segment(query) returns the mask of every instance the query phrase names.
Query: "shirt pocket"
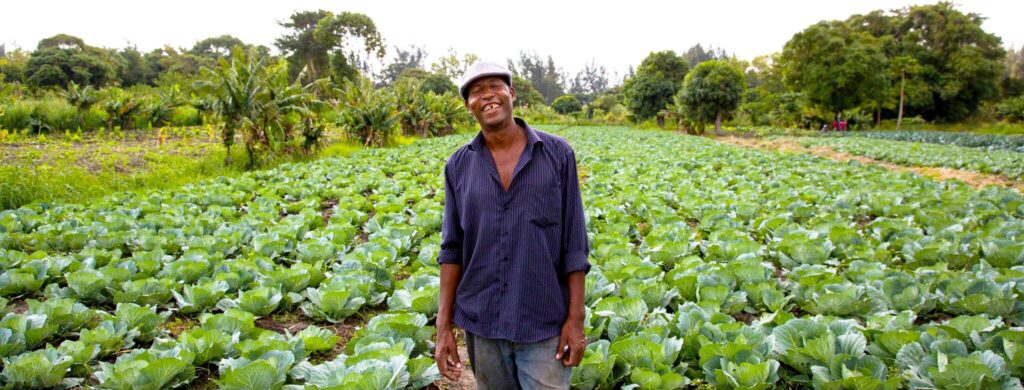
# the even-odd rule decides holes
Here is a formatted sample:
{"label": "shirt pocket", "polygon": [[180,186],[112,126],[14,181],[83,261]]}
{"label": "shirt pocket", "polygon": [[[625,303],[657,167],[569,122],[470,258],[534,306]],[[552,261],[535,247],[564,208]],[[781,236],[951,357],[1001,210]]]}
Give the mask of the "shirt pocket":
{"label": "shirt pocket", "polygon": [[544,184],[532,184],[528,186],[529,193],[528,196],[529,204],[528,206],[529,220],[536,225],[542,227],[552,226],[558,224],[561,220],[562,203],[560,187]]}

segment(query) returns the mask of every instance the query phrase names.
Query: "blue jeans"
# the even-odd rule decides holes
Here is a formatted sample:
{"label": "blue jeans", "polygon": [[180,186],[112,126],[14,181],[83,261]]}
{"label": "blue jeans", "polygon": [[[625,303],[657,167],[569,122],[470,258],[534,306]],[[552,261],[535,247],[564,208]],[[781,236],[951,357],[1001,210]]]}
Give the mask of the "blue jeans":
{"label": "blue jeans", "polygon": [[506,340],[495,340],[482,338],[466,333],[466,341],[471,367],[479,390],[504,389],[569,389],[572,368],[564,366],[562,361],[555,359],[559,336],[529,344],[514,343]]}

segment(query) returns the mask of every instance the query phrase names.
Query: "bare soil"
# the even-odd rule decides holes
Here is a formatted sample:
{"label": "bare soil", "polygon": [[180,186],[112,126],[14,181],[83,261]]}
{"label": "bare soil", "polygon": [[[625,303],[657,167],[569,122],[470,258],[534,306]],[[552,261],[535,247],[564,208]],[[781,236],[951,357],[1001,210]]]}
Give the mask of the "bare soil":
{"label": "bare soil", "polygon": [[794,139],[775,139],[771,140],[733,137],[716,137],[717,141],[741,147],[781,151],[787,153],[793,153],[808,154],[841,162],[856,161],[860,163],[880,166],[898,172],[910,172],[942,181],[949,180],[957,180],[979,189],[992,185],[1002,186],[1024,192],[1024,182],[1009,179],[1002,176],[941,167],[928,167],[906,166],[841,152],[825,146],[809,148],[803,146]]}
{"label": "bare soil", "polygon": [[292,320],[280,321],[271,317],[263,317],[255,320],[255,325],[260,328],[283,334],[287,333],[294,334],[308,327],[310,324],[309,320],[303,316]]}

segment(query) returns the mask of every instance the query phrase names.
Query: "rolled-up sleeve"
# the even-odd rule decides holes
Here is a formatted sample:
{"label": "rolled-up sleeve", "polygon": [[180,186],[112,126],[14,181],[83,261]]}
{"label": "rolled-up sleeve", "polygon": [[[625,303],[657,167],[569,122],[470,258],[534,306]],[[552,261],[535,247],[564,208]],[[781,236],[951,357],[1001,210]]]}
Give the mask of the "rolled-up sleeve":
{"label": "rolled-up sleeve", "polygon": [[562,256],[563,276],[578,271],[589,272],[591,265],[588,260],[589,246],[586,227],[586,222],[583,207],[576,160],[574,152],[570,149],[566,155],[563,183],[564,219],[562,238],[563,246]]}
{"label": "rolled-up sleeve", "polygon": [[442,223],[442,228],[440,248],[437,259],[438,264],[456,264],[461,265],[463,261],[462,244],[463,246],[463,232],[460,225],[459,216],[455,191],[451,177],[450,164],[446,164],[444,172],[444,211]]}

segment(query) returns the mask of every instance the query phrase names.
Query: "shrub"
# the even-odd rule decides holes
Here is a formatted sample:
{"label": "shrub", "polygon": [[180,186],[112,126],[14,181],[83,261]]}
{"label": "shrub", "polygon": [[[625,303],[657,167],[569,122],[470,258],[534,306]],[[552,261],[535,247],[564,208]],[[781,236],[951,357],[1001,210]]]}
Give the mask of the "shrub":
{"label": "shrub", "polygon": [[519,116],[529,123],[533,124],[550,123],[557,123],[562,122],[566,119],[560,115],[550,107],[538,103],[529,106],[517,108]]}
{"label": "shrub", "polygon": [[396,97],[386,89],[376,90],[368,79],[363,78],[355,82],[348,80],[344,81],[340,92],[341,96],[341,112],[339,124],[345,131],[348,138],[368,146],[385,146],[392,142],[398,128],[398,117]]}
{"label": "shrub", "polygon": [[552,109],[561,114],[566,115],[579,112],[582,110],[582,104],[576,96],[572,94],[566,94],[555,99],[551,105]]}
{"label": "shrub", "polygon": [[1015,97],[1017,98],[1007,99],[996,105],[996,112],[1000,119],[1003,119],[1012,122],[1019,122],[1024,121],[1024,97]]}
{"label": "shrub", "polygon": [[181,106],[174,109],[171,114],[170,125],[175,126],[194,126],[201,125],[201,118],[198,110],[194,107],[186,104],[185,106]]}
{"label": "shrub", "polygon": [[0,118],[0,126],[9,129],[17,130],[30,128],[34,104],[29,101],[20,100],[12,102],[2,108],[3,114]]}
{"label": "shrub", "polygon": [[458,87],[444,74],[432,73],[423,79],[422,83],[419,87],[419,91],[422,93],[432,92],[439,95],[442,95],[449,92],[453,94],[458,94]]}
{"label": "shrub", "polygon": [[0,117],[0,126],[10,129],[28,129],[35,133],[44,133],[78,129],[78,114],[75,108],[62,99],[47,97],[42,99],[22,100],[15,101],[2,108],[3,113]]}
{"label": "shrub", "polygon": [[109,120],[109,116],[101,107],[91,107],[90,109],[82,113],[81,122],[81,129],[87,131],[96,130],[104,127]]}

